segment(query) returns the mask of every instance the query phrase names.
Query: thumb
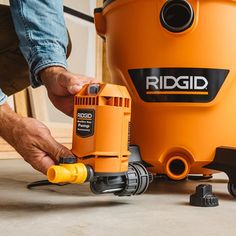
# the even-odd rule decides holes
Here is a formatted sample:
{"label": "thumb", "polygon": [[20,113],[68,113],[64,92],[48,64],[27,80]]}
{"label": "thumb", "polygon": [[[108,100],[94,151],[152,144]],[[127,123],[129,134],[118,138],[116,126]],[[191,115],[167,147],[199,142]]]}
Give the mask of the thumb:
{"label": "thumb", "polygon": [[47,175],[47,170],[53,165],[58,164],[60,157],[68,157],[73,155],[71,151],[64,146],[58,143],[54,140],[53,139],[54,145],[49,145],[47,149],[47,154],[42,154],[41,158],[38,159],[34,161],[31,160],[30,163],[33,168],[41,172],[46,175]]}
{"label": "thumb", "polygon": [[82,89],[83,85],[76,85],[78,84],[70,86],[67,88],[69,93],[73,95],[77,94],[81,89]]}
{"label": "thumb", "polygon": [[90,80],[86,80],[82,82],[80,83],[82,84],[76,84],[69,86],[68,85],[68,89],[67,87],[69,93],[73,95],[77,94],[82,88],[85,84],[99,84],[99,81],[94,79],[90,78]]}
{"label": "thumb", "polygon": [[54,160],[57,164],[60,158],[61,157],[68,157],[73,156],[72,152],[66,147],[59,143],[51,136],[49,140],[48,141],[47,150],[47,154]]}

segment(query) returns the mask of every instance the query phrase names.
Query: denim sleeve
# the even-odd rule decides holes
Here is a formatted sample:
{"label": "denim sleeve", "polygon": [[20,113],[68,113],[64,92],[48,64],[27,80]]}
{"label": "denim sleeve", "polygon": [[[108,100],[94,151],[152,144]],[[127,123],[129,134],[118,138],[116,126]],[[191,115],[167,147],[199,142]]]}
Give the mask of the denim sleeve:
{"label": "denim sleeve", "polygon": [[15,27],[15,29],[20,41],[20,48],[29,65],[30,71],[30,80],[33,87],[37,87],[42,84],[37,75],[39,71],[50,66],[60,66],[65,68],[67,67],[66,58],[66,52],[68,41],[68,37],[63,14],[63,0],[10,0],[11,11]]}
{"label": "denim sleeve", "polygon": [[3,93],[1,89],[0,90],[0,105],[2,105],[6,102],[7,98],[7,96]]}

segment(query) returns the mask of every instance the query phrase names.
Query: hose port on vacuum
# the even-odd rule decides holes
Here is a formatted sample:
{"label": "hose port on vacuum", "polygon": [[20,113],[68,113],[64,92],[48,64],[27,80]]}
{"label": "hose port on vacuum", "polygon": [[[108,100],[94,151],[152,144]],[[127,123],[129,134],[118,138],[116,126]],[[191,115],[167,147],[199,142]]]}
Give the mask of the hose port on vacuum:
{"label": "hose port on vacuum", "polygon": [[167,161],[166,166],[166,173],[169,178],[175,180],[180,180],[184,179],[188,176],[190,169],[188,161],[183,157],[179,156],[173,156]]}
{"label": "hose port on vacuum", "polygon": [[161,23],[164,28],[171,32],[177,33],[182,32],[186,30],[192,26],[194,19],[194,12],[192,6],[185,0],[168,0],[164,5],[162,8],[160,16]]}

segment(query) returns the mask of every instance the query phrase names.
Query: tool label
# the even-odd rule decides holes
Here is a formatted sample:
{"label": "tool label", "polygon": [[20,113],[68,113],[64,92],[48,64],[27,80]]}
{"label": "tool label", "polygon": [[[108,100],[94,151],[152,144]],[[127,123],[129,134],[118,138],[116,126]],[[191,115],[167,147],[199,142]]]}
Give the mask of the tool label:
{"label": "tool label", "polygon": [[146,102],[196,102],[203,103],[210,102],[214,100],[222,86],[229,73],[229,70],[223,69],[190,68],[189,68],[148,68],[144,69],[132,69],[128,71],[132,80],[141,99]]}
{"label": "tool label", "polygon": [[76,129],[76,134],[81,137],[84,138],[89,137],[94,135],[95,114],[95,110],[91,109],[78,109],[77,112]]}

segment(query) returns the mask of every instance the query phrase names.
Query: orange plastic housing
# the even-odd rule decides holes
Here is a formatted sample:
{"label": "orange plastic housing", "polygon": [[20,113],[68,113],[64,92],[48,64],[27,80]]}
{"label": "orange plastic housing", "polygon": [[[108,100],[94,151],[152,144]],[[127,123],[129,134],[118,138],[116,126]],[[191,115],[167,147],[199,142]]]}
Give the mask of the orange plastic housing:
{"label": "orange plastic housing", "polygon": [[83,87],[83,89],[75,96],[74,105],[74,124],[72,153],[79,158],[79,161],[86,165],[90,165],[96,174],[111,174],[128,172],[128,160],[130,153],[128,150],[129,128],[131,113],[131,100],[127,89],[123,86],[108,84],[101,84],[99,92],[96,94],[89,94],[88,91],[89,85]]}
{"label": "orange plastic housing", "polygon": [[[166,0],[113,0],[103,8],[95,12],[95,20],[97,32],[106,39],[107,55],[108,64],[112,78],[113,83],[127,86],[132,99],[131,138],[132,144],[139,145],[143,160],[151,165],[149,171],[156,173],[163,173],[174,179],[184,179],[189,173],[209,175],[214,172],[202,167],[213,160],[216,148],[220,146],[227,146],[236,147],[236,34],[236,1],[230,0],[188,0],[194,11],[194,21],[191,27],[182,33],[172,33],[165,29],[160,22],[160,12]],[[212,101],[200,102],[146,102],[140,96],[131,78],[129,71],[133,69],[141,69],[144,68],[196,68],[223,69],[229,72],[223,84]],[[86,153],[94,152],[90,147],[92,140],[87,140]],[[198,96],[206,96],[207,92],[194,92]],[[188,95],[192,92],[182,91],[178,94]],[[210,82],[216,85],[217,81],[212,77]],[[115,150],[113,140],[109,150]],[[104,135],[97,137],[102,143]],[[153,93],[160,94],[164,92],[148,92]],[[111,125],[109,129],[116,128]],[[73,152],[77,152],[75,146]],[[80,157],[85,153],[79,153]],[[104,125],[102,121],[101,130]]]}

